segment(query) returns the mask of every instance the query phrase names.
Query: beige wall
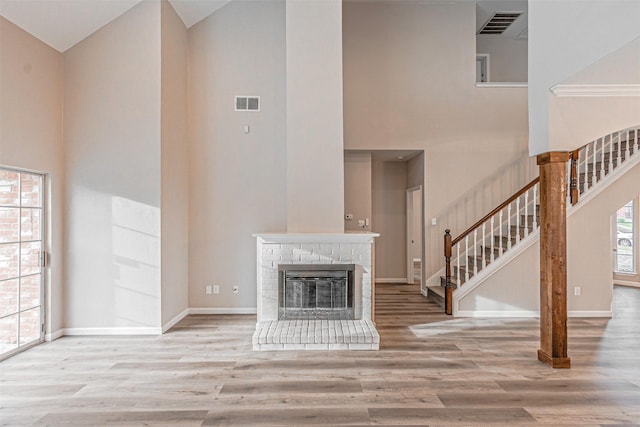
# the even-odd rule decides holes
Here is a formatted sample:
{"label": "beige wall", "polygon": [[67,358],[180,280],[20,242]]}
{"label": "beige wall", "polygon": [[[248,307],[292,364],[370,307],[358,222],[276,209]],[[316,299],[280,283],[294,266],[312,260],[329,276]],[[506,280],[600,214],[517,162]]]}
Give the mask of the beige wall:
{"label": "beige wall", "polygon": [[160,2],[144,1],[66,52],[64,56],[64,158],[65,164],[66,328],[131,328],[156,331],[161,325],[160,301],[161,163],[161,39]]}
{"label": "beige wall", "polygon": [[[372,231],[372,157],[370,152],[345,152],[344,156],[345,202],[345,214],[353,214],[353,219],[349,220],[345,218],[344,227],[345,231],[350,231],[354,230],[359,231]],[[358,220],[365,220],[369,218],[369,225],[364,227],[358,227]]]}
{"label": "beige wall", "polygon": [[168,1],[163,0],[161,7],[161,40],[162,46],[161,73],[161,194],[161,309],[163,326],[188,308],[188,225],[189,181],[187,136],[188,78],[187,74],[188,58],[188,36],[187,29]]}
{"label": "beige wall", "polygon": [[344,228],[343,219],[344,212],[343,137],[342,34],[342,0],[288,0],[286,4],[286,67],[287,137],[287,232],[342,232]]}
{"label": "beige wall", "polygon": [[[548,121],[556,114],[550,111],[549,100],[549,89],[554,86],[563,82],[608,54],[615,51],[640,36],[640,28],[637,24],[637,18],[640,14],[640,2],[633,0],[592,0],[587,2],[580,0],[565,0],[561,2],[545,0],[529,2],[529,58],[528,69],[529,83],[530,153],[534,155],[555,150],[574,149],[589,142],[592,138],[577,138],[572,142],[568,142],[566,138],[556,137],[551,134],[552,127]],[[594,138],[611,129],[621,128],[611,125],[603,131],[597,132]],[[592,83],[610,83],[607,81],[592,81]],[[591,117],[583,122],[589,124]],[[592,117],[597,118],[597,112]]]}
{"label": "beige wall", "polygon": [[[189,307],[240,308],[256,308],[256,273],[255,260],[256,242],[251,234],[263,232],[281,232],[286,229],[287,205],[286,157],[285,6],[284,2],[231,2],[189,30],[189,67],[190,89],[189,96],[190,175]],[[234,112],[234,95],[257,95],[261,97],[261,112]],[[220,285],[220,295],[205,295],[205,285]],[[243,134],[243,125],[250,125],[250,134]],[[232,294],[233,285],[239,286],[239,295]]]}
{"label": "beige wall", "polygon": [[374,159],[372,170],[372,184],[373,224],[372,231],[380,234],[375,243],[375,271],[376,279],[406,279],[406,254],[407,250],[406,245],[407,230],[406,219],[406,201],[407,173],[406,162],[392,162],[378,161]]}
{"label": "beige wall", "polygon": [[490,54],[489,64],[490,70],[490,82],[527,82],[527,74],[528,42],[527,40],[499,38],[489,38],[479,37],[476,42],[476,48],[477,54]]}
{"label": "beige wall", "polygon": [[63,259],[63,181],[64,177],[62,151],[62,94],[63,78],[62,55],[0,16],[0,165],[34,171],[47,174],[48,218],[46,246],[50,254],[50,266],[47,270],[45,290],[46,306],[46,334],[53,334],[62,328],[64,318]]}
{"label": "beige wall", "polygon": [[[443,265],[443,236],[445,228],[451,228],[456,235],[532,179],[538,172],[528,157],[527,90],[523,88],[475,88],[475,3],[375,2],[345,2],[343,14],[345,149],[424,149],[424,174],[425,218],[437,217],[438,225],[426,227],[426,277],[436,274]],[[442,34],[447,34],[447,44],[442,43]]]}

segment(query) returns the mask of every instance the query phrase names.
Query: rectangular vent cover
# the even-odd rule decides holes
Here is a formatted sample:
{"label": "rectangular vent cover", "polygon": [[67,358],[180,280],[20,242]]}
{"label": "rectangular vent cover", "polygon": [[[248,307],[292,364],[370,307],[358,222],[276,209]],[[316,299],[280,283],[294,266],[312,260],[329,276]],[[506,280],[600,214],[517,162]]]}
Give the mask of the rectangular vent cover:
{"label": "rectangular vent cover", "polygon": [[235,96],[235,111],[256,111],[254,112],[260,111],[260,96]]}
{"label": "rectangular vent cover", "polygon": [[493,35],[502,34],[523,12],[496,12],[489,20],[480,30],[477,34],[484,35]]}

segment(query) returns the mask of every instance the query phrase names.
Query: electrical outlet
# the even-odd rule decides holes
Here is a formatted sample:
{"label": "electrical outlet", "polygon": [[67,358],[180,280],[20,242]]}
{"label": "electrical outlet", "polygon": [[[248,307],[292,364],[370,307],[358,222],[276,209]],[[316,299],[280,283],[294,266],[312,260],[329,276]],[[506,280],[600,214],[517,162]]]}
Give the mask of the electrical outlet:
{"label": "electrical outlet", "polygon": [[212,294],[212,286],[210,285],[206,285],[205,290],[206,294],[208,295]]}
{"label": "electrical outlet", "polygon": [[239,294],[239,286],[233,286],[233,294]]}
{"label": "electrical outlet", "polygon": [[213,288],[213,292],[214,294],[218,294],[220,293],[220,289],[219,285],[214,285]]}
{"label": "electrical outlet", "polygon": [[574,295],[577,296],[581,296],[581,287],[574,287]]}

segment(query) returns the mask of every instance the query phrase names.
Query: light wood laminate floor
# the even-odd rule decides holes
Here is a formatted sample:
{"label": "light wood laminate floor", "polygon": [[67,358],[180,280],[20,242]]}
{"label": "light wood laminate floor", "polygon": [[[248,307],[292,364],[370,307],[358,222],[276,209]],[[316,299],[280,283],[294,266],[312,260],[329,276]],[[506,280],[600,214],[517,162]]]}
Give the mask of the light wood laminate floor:
{"label": "light wood laminate floor", "polygon": [[376,305],[382,350],[375,352],[252,352],[251,337],[255,327],[255,316],[189,316],[162,337],[65,337],[37,347],[0,363],[0,425],[98,425],[170,425],[189,426],[212,425],[303,425],[540,426],[597,426],[640,425],[640,289],[618,287],[614,290],[614,319],[569,319],[569,355],[573,362],[570,370],[553,370],[536,360],[539,336],[537,319],[451,319],[440,313],[440,309],[420,296],[415,285],[378,285]]}

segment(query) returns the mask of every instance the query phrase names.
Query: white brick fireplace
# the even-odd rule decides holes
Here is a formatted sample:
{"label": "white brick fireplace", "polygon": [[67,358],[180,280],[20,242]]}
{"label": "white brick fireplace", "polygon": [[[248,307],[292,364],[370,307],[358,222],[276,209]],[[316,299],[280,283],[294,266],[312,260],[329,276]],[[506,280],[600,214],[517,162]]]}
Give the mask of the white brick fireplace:
{"label": "white brick fireplace", "polygon": [[[373,240],[380,234],[363,232],[328,234],[305,233],[261,234],[254,235],[257,239],[257,326],[253,338],[253,350],[377,350],[379,346],[379,336],[372,319]],[[355,264],[354,287],[354,320],[279,320],[279,285],[278,268],[280,264]]]}

